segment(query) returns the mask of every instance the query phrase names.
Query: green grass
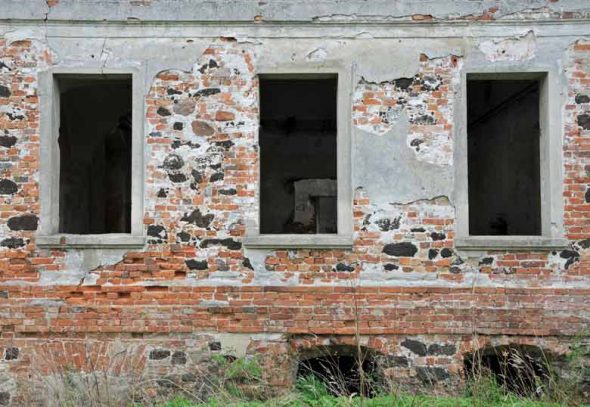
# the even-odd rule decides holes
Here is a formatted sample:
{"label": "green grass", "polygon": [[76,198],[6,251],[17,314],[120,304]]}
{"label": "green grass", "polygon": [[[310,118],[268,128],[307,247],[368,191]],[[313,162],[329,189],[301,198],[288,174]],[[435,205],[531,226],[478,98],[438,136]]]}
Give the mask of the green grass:
{"label": "green grass", "polygon": [[341,397],[326,396],[313,400],[303,398],[299,395],[293,394],[279,399],[262,402],[233,402],[212,400],[205,404],[196,404],[181,398],[177,398],[165,403],[160,407],[354,407],[358,406],[369,407],[485,407],[502,407],[506,406],[517,407],[558,407],[560,404],[545,403],[513,397],[507,397],[502,400],[485,402],[471,397],[447,397],[403,395],[399,396],[385,396],[362,400],[357,397],[352,399]]}
{"label": "green grass", "polygon": [[221,397],[217,399],[212,399],[205,403],[195,403],[183,398],[176,398],[157,407],[505,407],[559,407],[559,403],[550,403],[520,398],[504,391],[496,384],[495,380],[481,380],[475,385],[470,386],[465,396],[459,397],[430,396],[420,395],[385,395],[371,398],[349,397],[336,397],[330,394],[326,387],[317,379],[313,376],[298,379],[296,388],[293,392],[279,398],[266,401],[242,401],[238,398]]}

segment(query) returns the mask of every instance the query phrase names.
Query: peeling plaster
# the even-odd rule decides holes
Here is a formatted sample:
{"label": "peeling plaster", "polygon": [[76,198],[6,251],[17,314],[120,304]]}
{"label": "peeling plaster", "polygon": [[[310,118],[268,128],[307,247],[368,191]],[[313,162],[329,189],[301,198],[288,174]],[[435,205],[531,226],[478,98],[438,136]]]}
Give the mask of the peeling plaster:
{"label": "peeling plaster", "polygon": [[94,285],[100,274],[100,268],[105,266],[114,265],[122,261],[127,250],[125,249],[89,249],[85,250],[70,250],[66,253],[64,266],[66,270],[54,271],[41,270],[39,274],[39,285],[56,285],[60,284],[71,285]]}
{"label": "peeling plaster", "polygon": [[[400,309],[417,309],[426,304],[443,313],[455,300],[455,289],[498,288],[561,288],[581,290],[590,288],[586,270],[590,248],[589,240],[571,241],[567,250],[527,252],[541,267],[509,259],[512,254],[501,250],[464,254],[453,247],[456,227],[453,160],[457,91],[463,61],[475,70],[514,67],[562,67],[554,77],[563,95],[566,157],[569,181],[590,175],[577,154],[584,131],[575,120],[587,113],[589,104],[573,99],[586,90],[589,45],[584,41],[567,50],[575,38],[589,35],[587,22],[566,20],[590,17],[588,1],[508,0],[459,0],[448,2],[429,0],[324,1],[306,4],[298,1],[255,2],[235,0],[232,7],[218,7],[214,2],[197,0],[198,8],[190,0],[142,2],[140,7],[123,1],[101,10],[102,0],[88,0],[83,15],[74,0],[51,2],[35,0],[23,6],[22,1],[5,0],[0,6],[2,18],[46,18],[46,23],[2,20],[9,45],[30,38],[32,47],[0,61],[0,85],[33,101],[28,106],[13,98],[1,110],[12,115],[9,139],[10,159],[1,163],[2,179],[11,178],[19,193],[1,196],[11,206],[24,188],[36,183],[39,175],[19,164],[34,161],[38,151],[27,138],[38,134],[35,119],[36,74],[55,62],[57,66],[136,67],[145,72],[148,116],[145,123],[146,180],[145,219],[154,219],[171,240],[144,249],[134,260],[139,266],[126,267],[126,250],[71,250],[58,253],[29,247],[25,263],[14,257],[14,271],[3,285],[27,287],[48,296],[30,299],[24,291],[5,289],[0,297],[17,305],[0,313],[9,319],[26,306],[42,307],[47,325],[78,312],[93,312],[70,301],[59,286],[101,285],[102,294],[139,286],[153,286],[155,292],[136,290],[152,300],[139,311],[127,292],[100,305],[120,312],[99,322],[124,324],[138,310],[129,328],[147,332],[153,320],[176,329],[173,320],[165,321],[169,308],[191,318],[195,312],[233,311],[242,290],[227,287],[268,287],[261,291],[273,301],[273,288],[295,286],[303,296],[318,287],[365,288],[363,294],[380,287],[421,287],[426,293],[430,287],[449,287],[451,294],[396,303]],[[353,151],[352,180],[357,192],[354,205],[355,243],[351,250],[257,250],[241,247],[244,225],[257,217],[256,182],[231,181],[231,173],[245,169],[255,175],[257,120],[256,72],[261,66],[291,62],[295,68],[311,62],[320,67],[326,61],[354,67],[350,81],[356,100],[386,93],[381,105],[367,103],[374,122],[351,124]],[[220,342],[222,354],[248,355],[252,341],[289,341],[290,335],[213,333],[202,342],[195,328],[187,345],[179,345],[178,335],[165,336],[177,346],[187,346],[200,359],[211,337]],[[162,307],[157,298],[165,290],[176,302],[175,292],[162,287],[205,287],[213,293],[193,305]],[[500,294],[487,301],[460,304],[468,309],[531,311],[517,299],[507,299]],[[588,318],[583,302],[562,311],[553,311],[540,294],[538,311],[565,318]],[[333,293],[318,302],[337,318],[345,314],[347,295],[329,305],[340,290],[325,290]],[[0,362],[0,392],[16,393],[15,372]],[[190,181],[170,183],[206,169],[205,179],[217,176],[216,186],[204,182],[197,193],[191,190]],[[260,307],[254,310],[265,319],[260,330],[285,329],[274,315]],[[34,243],[34,232],[9,231],[2,223],[0,235]],[[210,56],[203,53],[210,47],[219,69],[204,76],[200,71]],[[394,78],[417,81],[415,92],[400,92]],[[204,121],[215,131],[207,136],[194,132],[193,122]],[[139,279],[119,277],[120,270],[149,269]],[[184,7],[183,22],[150,24],[145,21],[175,18]],[[583,201],[587,186],[581,182],[571,199]],[[366,308],[377,318],[383,318],[389,311],[370,305]],[[309,257],[325,263],[313,268],[299,267]],[[124,340],[108,350],[112,354],[130,348]],[[211,33],[221,31],[238,41],[216,40]],[[200,263],[201,269],[186,271],[185,259]],[[401,242],[411,249],[409,254],[389,249]],[[73,24],[65,20],[77,17],[102,21]],[[502,19],[491,24],[464,21],[481,18]],[[30,78],[10,82],[15,69]],[[32,122],[26,132],[20,128],[20,115]],[[142,341],[161,340],[164,335],[142,336]],[[226,167],[226,184],[219,177],[218,167]],[[188,242],[175,240],[183,231],[190,236]],[[45,327],[24,323],[28,332]],[[432,344],[430,335],[414,336]],[[156,114],[158,107],[167,109],[168,115]],[[188,101],[200,100],[195,111]],[[198,18],[218,24],[197,24]],[[271,305],[287,310],[290,306],[279,303]],[[392,103],[399,96],[405,97],[404,103]],[[28,197],[34,202],[36,184]],[[247,158],[237,162],[238,150]],[[271,259],[283,262],[273,269]],[[408,349],[397,353],[414,357]],[[228,329],[221,324],[206,329]],[[55,262],[44,267],[45,257]],[[331,319],[324,326],[335,327]]]}
{"label": "peeling plaster", "polygon": [[452,125],[454,98],[450,92],[442,99],[439,90],[442,86],[451,90],[459,85],[459,69],[462,59],[456,56],[438,57],[429,60],[425,54],[421,54],[419,71],[415,75],[407,77],[399,77],[395,79],[378,83],[370,82],[363,78],[359,82],[355,90],[353,104],[353,121],[357,128],[376,134],[383,134],[398,126],[403,112],[410,125],[402,134],[407,134],[407,144],[415,153],[418,160],[442,166],[452,166],[453,148]]}
{"label": "peeling plaster", "polygon": [[26,27],[2,33],[2,35],[6,40],[7,44],[10,45],[16,41],[27,40],[43,41],[46,39],[46,35],[45,31],[38,27]]}
{"label": "peeling plaster", "polygon": [[562,0],[557,3],[547,0],[529,0],[525,2],[514,0],[504,0],[500,2],[496,0],[456,0],[444,2],[427,0],[410,0],[392,2],[387,0],[374,0],[370,2],[355,0],[344,2],[336,0],[328,0],[320,2],[290,1],[254,2],[246,0],[232,0],[232,7],[219,7],[218,3],[202,0],[162,0],[151,2],[142,2],[140,6],[128,1],[124,2],[110,3],[108,7],[104,7],[101,0],[87,0],[83,9],[76,0],[47,1],[43,0],[31,0],[25,8],[20,0],[5,0],[0,10],[0,14],[12,19],[34,18],[47,21],[76,19],[83,20],[135,21],[176,20],[182,10],[182,19],[186,21],[228,21],[266,22],[281,21],[318,23],[343,23],[363,21],[376,22],[388,22],[411,21],[413,17],[420,21],[427,20],[476,18],[487,14],[495,18],[515,18],[533,13],[536,18],[544,17],[565,11],[576,13],[587,12],[587,4],[582,0]]}
{"label": "peeling plaster", "polygon": [[[472,38],[466,41],[453,38],[381,39],[360,39],[371,35],[363,34],[356,40],[330,39],[279,39],[257,38],[255,30],[248,36],[235,34],[246,50],[259,57],[254,63],[254,70],[262,64],[274,64],[293,55],[296,62],[334,60],[356,65],[354,84],[366,74],[365,84],[384,86],[395,78],[412,78],[422,71],[421,61],[437,70],[453,55],[467,55],[472,63],[485,63],[481,48],[485,42],[495,51],[507,43],[518,55],[521,46],[530,42],[544,44],[537,49],[534,44],[533,54],[536,59],[552,57],[572,38],[536,38],[532,30],[525,35],[505,38],[493,35],[494,40],[478,43]],[[354,187],[363,187],[374,208],[375,220],[399,216],[390,203],[397,202],[401,205],[439,195],[452,196],[452,167],[448,165],[453,149],[452,132],[442,133],[433,132],[427,142],[420,142],[418,152],[412,141],[423,136],[410,128],[408,107],[398,107],[384,112],[388,125],[378,132],[372,132],[362,126],[353,127],[354,166],[353,171]],[[90,39],[70,38],[50,37],[50,43],[69,64],[101,64],[95,56],[108,53],[103,59],[105,67],[115,67],[123,64],[141,67],[149,73],[146,77],[146,90],[158,85],[157,73],[179,73],[182,83],[187,76],[194,75],[195,82],[200,79],[199,70],[208,57],[202,53],[209,46],[224,46],[221,40],[180,38],[130,39],[126,38]],[[204,277],[189,273],[188,278],[168,281],[152,280],[145,285],[154,284],[211,286],[226,285],[292,285],[300,283],[297,274],[289,275],[267,270],[266,259],[273,255],[273,251],[244,249],[244,257],[250,261],[253,271],[244,267],[243,273],[227,272],[213,272]],[[97,267],[116,264],[123,255],[97,260],[98,253],[81,255],[81,251],[71,250],[67,255],[63,270],[57,272],[41,271],[41,284],[81,283],[90,284],[98,277]],[[183,139],[202,146],[181,145],[175,150],[188,164],[177,172],[189,176],[193,169],[216,164],[212,161],[200,162],[203,157],[213,160],[217,157],[210,141],[191,132],[190,125],[194,117],[178,115],[173,120],[184,124]],[[241,210],[222,221],[224,228],[215,231],[227,235],[233,227],[257,215],[251,200],[244,198],[240,202]],[[239,125],[221,122],[215,124],[219,133],[237,134],[243,131],[256,132],[257,124],[254,119]],[[396,272],[383,272],[383,267],[370,264],[363,268],[375,278],[381,273],[394,285]],[[213,246],[198,249],[198,260],[217,255],[223,247]],[[238,105],[248,107],[256,104],[255,94],[241,95],[237,92]],[[224,56],[226,66],[240,69],[244,65],[239,56]],[[567,261],[558,253],[550,258],[551,268],[562,269]],[[157,152],[146,161],[160,167],[167,157]],[[180,206],[181,215],[188,213],[197,206],[185,200]],[[237,148],[247,146],[249,141],[231,138]],[[171,186],[160,179],[155,184],[154,190]],[[417,97],[408,104],[414,107],[427,102]],[[391,241],[393,233],[384,233],[380,243]],[[28,31],[15,29],[14,40]],[[453,112],[450,106],[443,116],[452,119]],[[213,193],[209,189],[201,192],[206,199]],[[205,205],[201,207],[204,216],[210,212]],[[204,88],[199,84],[194,86],[193,93]],[[432,82],[432,87],[439,86],[436,77]],[[146,123],[146,133],[154,128]],[[453,72],[452,81],[457,81],[458,75]],[[346,262],[356,267],[359,262]],[[355,91],[363,91],[360,83]],[[218,75],[230,74],[227,69]],[[426,253],[419,252],[420,260]],[[463,266],[466,271],[472,264]],[[18,154],[26,154],[23,148]],[[148,202],[147,211],[153,202]],[[168,57],[161,57],[164,51]],[[454,72],[460,72],[459,65]]]}
{"label": "peeling plaster", "polygon": [[321,60],[325,59],[328,55],[327,51],[323,48],[317,48],[306,55],[306,59],[311,60]]}
{"label": "peeling plaster", "polygon": [[[355,58],[357,67],[356,72],[356,77],[363,78],[368,82],[380,83],[390,81],[391,78],[412,77],[417,74],[420,68],[420,63],[419,59],[420,53],[418,50],[406,50],[406,52],[400,53],[387,52],[380,44],[370,40],[363,40],[362,46],[359,50],[359,54]],[[375,55],[379,55],[380,64],[373,63]]]}
{"label": "peeling plaster", "polygon": [[498,61],[518,60],[522,61],[531,59],[535,57],[536,43],[536,38],[534,33],[531,29],[528,33],[520,37],[514,38],[499,39],[480,42],[479,47],[480,51],[485,54],[486,59],[493,62]]}

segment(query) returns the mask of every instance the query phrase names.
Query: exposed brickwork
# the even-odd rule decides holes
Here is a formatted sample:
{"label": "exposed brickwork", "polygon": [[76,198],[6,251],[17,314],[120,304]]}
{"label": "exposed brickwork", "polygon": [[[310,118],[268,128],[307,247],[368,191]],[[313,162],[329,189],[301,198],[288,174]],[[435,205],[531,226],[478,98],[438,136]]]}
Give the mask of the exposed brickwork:
{"label": "exposed brickwork", "polygon": [[590,114],[590,72],[588,68],[590,60],[590,42],[580,40],[575,43],[568,54],[568,65],[567,74],[569,83],[565,112],[566,118],[564,148],[564,160],[566,176],[564,196],[566,204],[565,209],[566,213],[564,222],[570,239],[574,240],[587,239],[590,232],[590,223],[588,219],[588,214],[590,210],[590,201],[586,198],[590,183],[590,143],[588,139],[590,132],[590,124],[587,120]]}
{"label": "exposed brickwork", "polygon": [[0,280],[37,280],[36,266],[45,263],[52,263],[53,259],[40,257],[32,252],[34,248],[34,233],[36,229],[39,210],[38,197],[39,143],[39,106],[37,74],[51,64],[52,56],[49,50],[38,41],[26,40],[11,42],[5,39],[0,39],[0,160],[2,164],[1,170],[0,207],[0,243],[3,253],[0,259]]}
{"label": "exposed brickwork", "polygon": [[[67,274],[75,263],[75,251],[37,249],[34,240],[39,211],[39,136],[38,73],[52,63],[52,54],[36,41],[0,42],[0,206],[0,377],[10,378],[0,386],[0,394],[18,401],[17,379],[32,370],[46,376],[67,365],[80,372],[107,371],[118,377],[135,375],[176,376],[195,366],[208,370],[210,354],[222,353],[219,333],[263,335],[249,342],[247,353],[264,355],[271,385],[281,389],[291,384],[297,352],[309,347],[353,342],[358,332],[366,346],[392,358],[398,364],[387,367],[389,376],[411,385],[434,375],[442,392],[460,387],[463,354],[489,343],[533,343],[561,354],[567,351],[568,338],[587,327],[590,304],[588,277],[590,165],[587,140],[590,130],[590,44],[580,40],[564,52],[569,83],[565,116],[565,223],[571,248],[558,252],[488,252],[474,258],[462,257],[455,248],[455,210],[450,196],[431,197],[407,203],[375,204],[362,187],[356,190],[353,203],[354,243],[352,250],[317,249],[253,251],[242,246],[247,222],[257,219],[258,159],[258,92],[256,47],[227,38],[216,40],[199,56],[191,71],[162,71],[154,78],[146,98],[146,167],[144,224],[149,243],[144,250],[130,251],[117,261],[106,262],[74,283],[40,284],[42,273]],[[352,127],[390,138],[393,121],[408,119],[407,144],[418,160],[441,166],[453,166],[454,101],[463,60],[453,55],[433,59],[423,54],[417,75],[376,84],[360,79],[353,90]],[[113,356],[124,349],[121,361]]]}
{"label": "exposed brickwork", "polygon": [[178,251],[185,259],[178,265],[171,265],[170,275],[162,274],[162,269],[158,270],[160,278],[174,278],[174,271],[186,269],[184,262],[189,266],[188,272],[201,278],[219,271],[234,271],[245,274],[249,271],[243,264],[244,258],[239,237],[244,235],[244,217],[253,214],[257,175],[256,131],[257,127],[257,86],[251,54],[229,42],[222,41],[206,50],[191,73],[177,72],[162,72],[156,79],[147,100],[149,129],[148,140],[147,208],[145,222],[148,226],[148,237],[151,243],[166,243],[183,245]]}
{"label": "exposed brickwork", "polygon": [[[210,330],[225,332],[253,332],[336,334],[353,334],[357,328],[363,334],[379,333],[400,334],[467,334],[471,333],[541,335],[575,334],[584,328],[585,318],[575,311],[587,309],[589,289],[501,288],[404,287],[216,287],[108,286],[97,286],[38,288],[9,287],[3,328],[5,337],[18,337],[25,333],[65,333],[138,332],[142,333],[195,332]],[[543,298],[543,308],[536,305]],[[358,325],[354,322],[358,315],[361,320]]]}
{"label": "exposed brickwork", "polygon": [[391,130],[393,123],[399,120],[402,112],[407,115],[410,125],[407,137],[407,143],[416,153],[418,159],[441,165],[451,165],[453,148],[452,138],[453,98],[449,96],[456,92],[459,81],[460,58],[453,56],[442,58],[429,59],[427,55],[422,54],[420,72],[412,78],[400,78],[386,83],[374,84],[362,82],[356,90],[353,105],[353,123],[361,129],[381,134]]}

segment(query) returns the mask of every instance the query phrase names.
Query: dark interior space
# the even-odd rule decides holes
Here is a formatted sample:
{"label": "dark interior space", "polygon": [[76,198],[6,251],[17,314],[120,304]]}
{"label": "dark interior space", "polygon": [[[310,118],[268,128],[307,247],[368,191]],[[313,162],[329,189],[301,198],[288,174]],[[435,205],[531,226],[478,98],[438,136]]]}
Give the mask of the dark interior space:
{"label": "dark interior space", "polygon": [[267,234],[298,234],[337,233],[337,188],[336,184],[337,170],[337,75],[298,75],[294,77],[283,75],[262,75],[260,79],[260,130],[259,137],[261,160],[260,189],[261,201],[260,232]]}
{"label": "dark interior space", "polygon": [[131,140],[132,83],[130,75],[78,75],[57,77],[60,96],[60,120],[59,137],[60,161],[60,213],[59,232],[64,233],[81,234],[130,233],[131,191]]}
{"label": "dark interior space", "polygon": [[536,80],[490,80],[468,79],[467,87],[468,139],[469,229],[470,235],[541,235],[540,172],[540,156],[539,143],[540,133],[539,112],[540,82]]}
{"label": "dark interior space", "polygon": [[542,396],[541,390],[549,383],[549,362],[548,357],[539,347],[528,345],[503,345],[483,349],[466,356],[464,360],[466,379],[473,380],[486,375],[492,375],[496,382],[508,391],[524,397]]}
{"label": "dark interior space", "polygon": [[[374,355],[363,347],[359,350],[356,346],[342,345],[334,345],[318,349],[300,360],[297,372],[297,377],[304,377],[313,376],[323,383],[328,391],[334,396],[349,396],[353,394],[368,396],[374,396],[379,387],[379,375]],[[361,374],[364,379],[361,383]],[[359,370],[359,364],[363,368]]]}

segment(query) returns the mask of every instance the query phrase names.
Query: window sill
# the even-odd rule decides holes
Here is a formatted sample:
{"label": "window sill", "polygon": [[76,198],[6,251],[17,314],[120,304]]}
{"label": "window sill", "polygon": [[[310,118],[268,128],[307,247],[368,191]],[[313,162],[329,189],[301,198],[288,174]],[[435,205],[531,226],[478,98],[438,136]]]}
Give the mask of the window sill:
{"label": "window sill", "polygon": [[455,239],[455,247],[459,250],[471,251],[484,250],[503,250],[507,251],[528,250],[554,250],[563,249],[568,246],[568,240],[561,238],[553,238],[541,236],[470,236],[468,237]]}
{"label": "window sill", "polygon": [[41,248],[76,249],[136,249],[143,248],[146,240],[145,236],[138,236],[127,234],[94,234],[86,235],[64,234],[58,234],[54,235],[36,236],[36,245]]}
{"label": "window sill", "polygon": [[316,249],[327,249],[331,248],[346,249],[352,248],[353,243],[353,239],[351,235],[324,234],[312,235],[277,235],[268,234],[264,235],[251,235],[245,237],[243,243],[246,248],[257,248],[280,249],[284,248],[297,249],[295,248],[303,249],[307,248]]}

